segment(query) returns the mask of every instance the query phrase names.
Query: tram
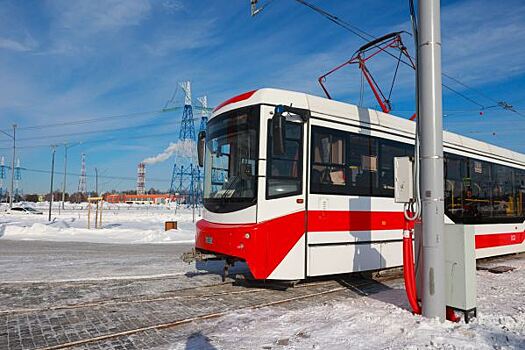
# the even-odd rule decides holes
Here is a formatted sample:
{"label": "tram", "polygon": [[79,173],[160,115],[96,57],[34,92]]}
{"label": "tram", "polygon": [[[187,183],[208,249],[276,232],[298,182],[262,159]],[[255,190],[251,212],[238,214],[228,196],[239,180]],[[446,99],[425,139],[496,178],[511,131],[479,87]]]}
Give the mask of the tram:
{"label": "tram", "polygon": [[[394,202],[394,157],[414,155],[415,122],[389,114],[303,93],[276,89],[260,89],[241,94],[222,103],[215,109],[208,123],[206,133],[199,134],[199,156],[204,165],[204,216],[197,224],[195,249],[198,253],[223,259],[229,264],[244,260],[255,279],[286,280],[299,280],[307,277],[392,268],[403,265],[402,238],[406,223],[402,204]],[[475,229],[476,258],[481,258],[525,251],[525,155],[449,132],[444,132],[445,174],[445,223],[472,224]]]}

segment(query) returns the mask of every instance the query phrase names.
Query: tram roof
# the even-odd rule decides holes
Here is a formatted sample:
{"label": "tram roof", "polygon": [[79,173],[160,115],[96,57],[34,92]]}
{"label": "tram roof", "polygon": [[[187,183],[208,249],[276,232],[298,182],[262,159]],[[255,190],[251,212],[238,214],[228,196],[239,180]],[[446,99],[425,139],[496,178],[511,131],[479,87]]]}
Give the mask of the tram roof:
{"label": "tram roof", "polygon": [[[359,107],[355,105],[295,91],[270,88],[263,89],[253,90],[232,98],[219,105],[214,111],[214,116],[230,110],[249,105],[263,104],[276,105],[280,104],[293,105],[294,107],[308,109],[316,116],[324,116],[330,119],[342,122],[346,121],[355,124],[383,130],[389,130],[412,138],[415,132],[415,122],[376,110]],[[507,161],[515,166],[525,167],[525,155],[511,150],[450,132],[444,131],[443,139],[446,147],[452,147],[491,158],[495,156],[501,161]]]}

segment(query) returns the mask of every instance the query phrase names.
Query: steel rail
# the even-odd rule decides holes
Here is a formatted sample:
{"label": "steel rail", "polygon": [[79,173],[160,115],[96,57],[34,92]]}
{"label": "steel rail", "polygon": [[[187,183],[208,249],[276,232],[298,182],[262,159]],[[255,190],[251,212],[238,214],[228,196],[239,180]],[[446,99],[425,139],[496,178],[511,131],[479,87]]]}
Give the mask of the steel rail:
{"label": "steel rail", "polygon": [[[243,290],[223,291],[202,295],[186,295],[158,296],[153,297],[128,300],[124,297],[119,297],[82,303],[53,306],[37,308],[25,308],[6,310],[0,311],[0,315],[8,315],[62,310],[68,310],[102,306],[115,306],[133,304],[168,301],[181,299],[185,300],[189,299],[210,298],[217,296],[247,294],[268,291],[268,288],[252,288]],[[234,281],[227,282],[179,289],[158,293],[161,294],[187,292],[185,291],[204,289],[229,285],[234,285]],[[303,288],[330,284],[330,282],[316,282],[318,283],[299,284],[293,288]],[[148,297],[143,294],[137,297]]]}
{"label": "steel rail", "polygon": [[[64,349],[96,342],[140,333],[151,330],[158,330],[171,328],[197,321],[200,321],[217,318],[224,316],[233,311],[231,309],[226,311],[216,312],[187,318],[170,322],[156,324],[124,331],[112,333],[95,337],[60,344],[48,347],[40,348],[40,350],[53,350]],[[338,287],[323,291],[292,297],[282,299],[264,303],[242,307],[235,310],[236,311],[240,310],[257,309],[291,302],[305,299],[333,293],[349,289],[345,286],[343,287]]]}

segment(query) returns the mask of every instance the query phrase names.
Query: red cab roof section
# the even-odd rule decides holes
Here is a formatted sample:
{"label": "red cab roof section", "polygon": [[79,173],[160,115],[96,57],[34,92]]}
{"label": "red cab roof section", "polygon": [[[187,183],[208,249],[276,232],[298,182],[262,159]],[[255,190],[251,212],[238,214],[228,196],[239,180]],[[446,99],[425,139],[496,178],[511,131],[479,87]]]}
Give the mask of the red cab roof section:
{"label": "red cab roof section", "polygon": [[215,112],[220,109],[230,104],[242,101],[250,98],[257,90],[252,90],[239,95],[233,97],[223,102],[216,107],[214,108],[213,112]]}

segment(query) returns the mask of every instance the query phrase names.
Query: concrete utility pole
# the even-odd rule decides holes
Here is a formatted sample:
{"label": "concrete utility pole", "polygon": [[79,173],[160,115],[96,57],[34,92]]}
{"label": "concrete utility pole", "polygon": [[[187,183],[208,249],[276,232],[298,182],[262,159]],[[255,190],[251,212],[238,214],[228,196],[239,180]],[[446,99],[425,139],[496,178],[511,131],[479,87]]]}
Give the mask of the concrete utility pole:
{"label": "concrete utility pole", "polygon": [[13,129],[13,133],[12,137],[13,141],[13,154],[11,171],[11,175],[10,204],[10,208],[14,207],[13,206],[14,196],[14,186],[15,168],[16,148],[16,130],[17,124],[12,125]]}
{"label": "concrete utility pole", "polygon": [[48,216],[48,221],[51,221],[51,215],[53,200],[53,192],[54,172],[54,166],[55,160],[56,146],[54,145],[52,145],[52,154],[51,173],[50,193],[49,211]]}
{"label": "concrete utility pole", "polygon": [[446,300],[445,272],[444,225],[444,179],[442,109],[441,48],[440,17],[440,0],[419,0],[419,34],[417,68],[419,111],[420,137],[421,141],[420,154],[420,161],[421,167],[420,176],[422,204],[423,259],[422,284],[422,315],[431,318],[437,317],[441,320],[445,320]]}
{"label": "concrete utility pole", "polygon": [[63,176],[62,193],[62,204],[61,202],[62,209],[65,209],[65,199],[66,187],[67,167],[67,156],[68,146],[69,146],[66,142],[64,145],[64,172]]}

